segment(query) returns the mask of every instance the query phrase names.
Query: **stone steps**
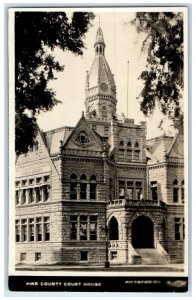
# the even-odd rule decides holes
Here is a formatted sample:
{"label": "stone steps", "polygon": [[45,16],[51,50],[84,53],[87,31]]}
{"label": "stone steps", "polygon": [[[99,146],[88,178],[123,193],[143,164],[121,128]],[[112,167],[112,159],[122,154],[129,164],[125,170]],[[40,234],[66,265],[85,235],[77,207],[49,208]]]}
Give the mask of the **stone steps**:
{"label": "stone steps", "polygon": [[160,254],[157,250],[158,249],[147,249],[149,248],[145,249],[135,249],[136,253],[141,256],[141,264],[146,265],[161,265],[168,264],[169,262],[168,258]]}

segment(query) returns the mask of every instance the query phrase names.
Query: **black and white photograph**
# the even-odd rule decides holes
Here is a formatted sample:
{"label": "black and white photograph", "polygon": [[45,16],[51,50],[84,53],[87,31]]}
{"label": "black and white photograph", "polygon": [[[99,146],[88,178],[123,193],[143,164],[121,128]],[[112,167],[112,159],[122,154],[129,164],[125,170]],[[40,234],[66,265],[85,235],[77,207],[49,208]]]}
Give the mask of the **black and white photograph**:
{"label": "black and white photograph", "polygon": [[180,6],[166,7],[98,7],[8,8],[9,90],[9,290],[14,291],[81,291],[136,292],[140,291],[163,292],[188,292],[188,280],[189,241],[188,232],[188,78],[188,8]]}

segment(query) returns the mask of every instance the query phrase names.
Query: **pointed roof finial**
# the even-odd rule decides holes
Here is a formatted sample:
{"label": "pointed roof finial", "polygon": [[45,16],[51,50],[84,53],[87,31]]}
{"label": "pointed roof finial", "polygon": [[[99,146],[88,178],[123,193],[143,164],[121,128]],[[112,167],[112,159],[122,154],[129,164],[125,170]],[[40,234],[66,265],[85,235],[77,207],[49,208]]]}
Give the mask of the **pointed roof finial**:
{"label": "pointed roof finial", "polygon": [[105,44],[103,34],[101,27],[98,27],[97,31],[96,38],[94,46],[97,44],[98,44],[102,43],[105,47]]}

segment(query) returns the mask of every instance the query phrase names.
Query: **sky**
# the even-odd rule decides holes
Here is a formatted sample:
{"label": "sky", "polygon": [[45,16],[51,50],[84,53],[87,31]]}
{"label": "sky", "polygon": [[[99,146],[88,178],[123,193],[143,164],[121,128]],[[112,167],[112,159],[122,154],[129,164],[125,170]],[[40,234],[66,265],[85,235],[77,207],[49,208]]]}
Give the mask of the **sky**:
{"label": "sky", "polygon": [[[136,13],[130,11],[117,9],[113,8],[108,11],[101,9],[95,11],[96,16],[88,32],[86,33],[84,41],[85,45],[83,56],[77,56],[67,51],[64,52],[55,48],[54,54],[57,60],[65,67],[63,72],[56,73],[57,80],[49,82],[48,87],[53,88],[56,92],[57,99],[63,103],[53,108],[51,112],[45,112],[40,114],[38,118],[38,123],[41,129],[45,131],[63,126],[75,126],[80,118],[83,110],[85,111],[84,103],[85,99],[85,89],[86,71],[90,70],[95,54],[94,45],[96,34],[100,18],[100,25],[102,29],[106,46],[105,51],[105,56],[113,73],[117,90],[117,114],[120,115],[123,113],[127,116],[127,90],[128,92],[128,117],[134,119],[136,125],[141,121],[147,121],[147,138],[158,136],[164,133],[158,128],[162,115],[157,111],[149,118],[145,118],[140,110],[139,100],[137,98],[142,90],[143,84],[138,78],[142,71],[145,70],[146,62],[146,54],[141,51],[142,42],[144,38],[144,34],[138,35],[134,26],[130,24]],[[164,122],[166,132],[170,134],[174,132],[167,120]],[[129,72],[128,89],[127,86],[128,60],[129,62]],[[67,16],[71,17],[71,12],[69,11]]]}

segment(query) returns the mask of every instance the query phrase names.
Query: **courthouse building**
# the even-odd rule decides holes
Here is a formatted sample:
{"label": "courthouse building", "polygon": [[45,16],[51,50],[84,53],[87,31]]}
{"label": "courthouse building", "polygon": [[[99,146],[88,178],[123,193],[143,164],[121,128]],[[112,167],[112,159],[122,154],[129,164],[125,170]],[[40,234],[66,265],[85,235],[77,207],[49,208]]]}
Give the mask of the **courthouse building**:
{"label": "courthouse building", "polygon": [[180,263],[184,262],[184,173],[183,130],[179,129],[177,135],[173,137],[164,135],[150,140],[146,139],[146,122],[135,123],[133,119],[125,118],[119,121],[116,110],[117,102],[115,80],[105,56],[105,43],[102,30],[99,26],[94,45],[95,55],[90,71],[87,72],[85,94],[85,113],[81,112],[81,117],[75,127],[63,127],[44,132],[39,128],[36,145],[26,154],[18,156],[16,164],[15,199],[15,227],[16,249],[16,264],[76,264],[103,265],[109,261],[112,264],[153,264]]}

